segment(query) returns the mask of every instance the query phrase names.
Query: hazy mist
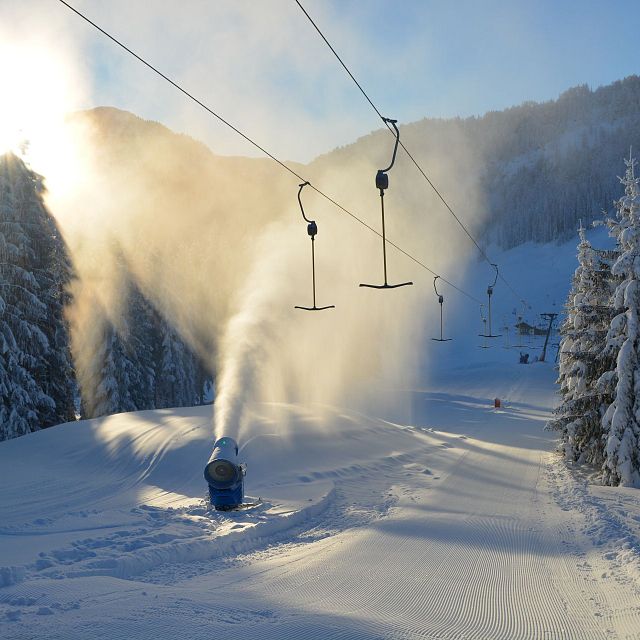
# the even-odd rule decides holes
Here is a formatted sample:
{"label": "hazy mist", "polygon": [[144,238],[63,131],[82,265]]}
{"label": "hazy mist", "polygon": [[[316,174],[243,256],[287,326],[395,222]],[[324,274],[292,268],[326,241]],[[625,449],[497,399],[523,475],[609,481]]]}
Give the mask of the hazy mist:
{"label": "hazy mist", "polygon": [[[389,246],[388,252],[389,281],[414,280],[414,287],[383,291],[359,288],[359,282],[382,283],[381,239],[308,188],[301,193],[307,217],[317,220],[316,258],[318,305],[336,304],[336,308],[316,313],[294,310],[294,305],[311,305],[310,243],[297,201],[298,181],[271,161],[213,156],[201,143],[110,108],[74,115],[67,128],[83,161],[82,180],[59,195],[51,184],[51,201],[71,249],[77,271],[72,310],[73,344],[82,391],[90,399],[99,379],[101,322],[106,319],[119,327],[126,278],[133,276],[143,293],[176,325],[217,378],[216,435],[248,435],[253,429],[246,409],[259,402],[346,405],[366,411],[378,410],[389,416],[408,419],[407,393],[415,382],[421,342],[437,310],[432,287],[433,276]],[[387,235],[433,269],[454,281],[463,274],[466,265],[450,247],[460,243],[460,232],[447,221],[432,192],[415,179],[415,169],[400,152],[386,196]],[[373,180],[378,167],[388,165],[394,138],[382,131],[351,146],[322,157],[308,167],[295,168],[374,228],[380,229],[380,202]],[[435,141],[420,150],[418,159],[431,167],[433,176],[463,210],[481,212],[482,206],[475,179],[477,160],[470,155],[461,133],[456,143],[446,140],[446,154]]]}
{"label": "hazy mist", "polygon": [[[47,202],[59,222],[73,257],[76,273],[69,316],[72,328],[72,346],[83,396],[89,404],[99,385],[105,322],[122,330],[126,325],[126,289],[131,278],[197,352],[217,378],[216,433],[246,436],[252,431],[250,406],[262,402],[343,405],[407,419],[407,392],[415,382],[421,341],[433,330],[438,308],[432,288],[433,275],[392,249],[387,250],[390,282],[414,280],[414,287],[383,291],[358,288],[359,282],[382,283],[382,240],[308,188],[302,193],[307,216],[317,221],[316,261],[319,305],[334,304],[337,308],[317,313],[294,310],[295,305],[311,305],[310,244],[296,198],[299,181],[270,160],[219,156],[192,139],[115,109],[98,109],[63,119],[66,110],[88,101],[92,92],[82,65],[73,62],[71,40],[80,34],[52,21],[47,42],[61,57],[48,72],[61,88],[60,105],[46,135],[33,137],[31,159],[34,168],[45,176],[48,189]],[[473,255],[464,237],[401,151],[391,174],[386,199],[387,236],[444,277],[457,281],[467,267],[461,256]],[[380,202],[373,180],[377,169],[389,165],[394,138],[385,129],[295,169],[376,229],[380,229]],[[459,212],[474,229],[480,224],[485,206],[476,181],[483,159],[474,155],[461,132],[451,126],[447,138],[407,139],[411,149]],[[261,120],[260,109],[272,110],[268,101],[255,106],[253,94],[235,94],[229,105],[250,134],[263,141],[274,131],[272,119]],[[122,86],[141,103],[159,101],[170,90],[140,68],[139,81]],[[278,133],[286,149],[287,138],[306,139],[316,146],[322,138],[307,122],[284,116]],[[322,105],[341,120],[338,93]],[[219,98],[227,90],[224,71],[214,73]],[[277,38],[267,50],[274,60],[283,53],[284,44]],[[54,48],[56,28],[70,38]],[[38,102],[40,111],[47,113],[46,95]],[[139,24],[133,8],[132,20],[123,24]],[[268,78],[260,87],[268,94]],[[235,19],[249,19],[240,10]]]}

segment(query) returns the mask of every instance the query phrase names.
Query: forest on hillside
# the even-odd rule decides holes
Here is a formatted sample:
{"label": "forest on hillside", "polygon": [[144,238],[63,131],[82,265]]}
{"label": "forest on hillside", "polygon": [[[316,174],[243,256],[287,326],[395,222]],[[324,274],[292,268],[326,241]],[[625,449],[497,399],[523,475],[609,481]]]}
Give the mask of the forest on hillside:
{"label": "forest on hillside", "polygon": [[[0,441],[81,417],[90,418],[125,411],[191,405],[202,402],[206,374],[199,360],[176,331],[140,291],[123,262],[120,294],[124,311],[116,323],[104,316],[100,322],[90,321],[84,329],[73,333],[67,312],[73,301],[73,284],[76,274],[70,253],[56,221],[44,205],[44,180],[12,153],[0,156]],[[90,334],[92,358],[82,358],[83,341]],[[77,373],[90,362],[90,374],[79,380]]]}
{"label": "forest on hillside", "polygon": [[628,157],[630,147],[640,149],[640,77],[633,76],[594,91],[583,85],[566,91],[556,100],[540,104],[530,103],[498,113],[491,113],[467,124],[472,139],[483,148],[486,166],[482,180],[484,189],[488,195],[488,212],[486,236],[507,248],[529,241],[541,242],[562,241],[574,234],[580,220],[587,225],[597,219],[602,220],[604,211],[611,215],[620,187],[617,175],[623,158]]}
{"label": "forest on hillside", "polygon": [[[640,148],[640,76],[634,75],[595,90],[583,85],[568,89],[556,99],[541,103],[531,102],[478,117],[443,119],[424,119],[401,127],[401,137],[454,209],[486,242],[509,248],[527,242],[562,242],[575,234],[580,219],[586,224],[602,217],[602,211],[612,214],[619,187],[616,169],[629,154],[629,147]],[[344,164],[360,157],[375,157],[378,148],[388,144],[387,131],[379,130],[321,157],[317,162],[324,164]],[[422,202],[433,216],[443,208],[408,161],[401,169],[407,175],[400,178],[404,189],[417,193],[416,202]],[[399,153],[399,165],[404,160]]]}
{"label": "forest on hillside", "polygon": [[[124,411],[202,403],[204,384],[214,372],[221,320],[233,309],[239,284],[248,276],[250,258],[260,246],[258,230],[299,217],[290,178],[269,160],[218,156],[200,142],[114,108],[97,108],[70,119],[90,131],[84,142],[94,155],[93,187],[107,191],[110,198],[94,199],[80,189],[70,204],[86,219],[68,247],[55,219],[44,205],[45,181],[13,154],[0,158],[0,393],[0,440],[81,416],[90,417]],[[612,209],[620,188],[616,173],[630,146],[640,148],[640,77],[634,76],[594,90],[582,85],[566,91],[557,100],[523,105],[479,117],[443,120],[427,119],[401,127],[401,135],[447,199],[478,238],[509,248],[525,242],[559,242],[574,234],[580,219],[587,225]],[[403,238],[408,248],[435,258],[443,245],[455,243],[466,253],[466,242],[431,189],[415,176],[415,168],[399,153],[390,189],[393,236]],[[372,167],[386,165],[391,148],[388,132],[380,130],[322,156],[305,167],[291,164],[374,225],[378,223]],[[336,219],[317,207],[328,238]],[[225,274],[211,283],[211,273]]]}

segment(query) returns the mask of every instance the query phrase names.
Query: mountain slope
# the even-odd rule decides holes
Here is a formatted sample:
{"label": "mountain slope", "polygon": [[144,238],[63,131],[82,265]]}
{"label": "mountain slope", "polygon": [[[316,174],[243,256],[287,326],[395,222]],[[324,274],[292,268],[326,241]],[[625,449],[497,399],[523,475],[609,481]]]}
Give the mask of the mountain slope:
{"label": "mountain slope", "polygon": [[[528,241],[545,242],[565,240],[574,233],[580,218],[586,224],[600,217],[602,210],[611,210],[613,199],[619,195],[619,183],[616,176],[623,173],[623,158],[628,156],[630,147],[640,149],[640,75],[630,77],[593,90],[584,85],[568,89],[556,100],[542,103],[528,102],[516,107],[464,119],[426,119],[401,126],[401,136],[417,159],[461,217],[488,241],[496,241],[506,249]],[[320,158],[317,162],[342,165],[359,157],[376,157],[381,146],[390,144],[386,131],[377,131]],[[443,206],[432,195],[415,168],[409,163],[400,166],[407,175],[403,182],[404,188],[419,191],[426,208],[440,210]],[[460,193],[460,182],[476,180],[475,190],[465,195]]]}
{"label": "mountain slope", "polygon": [[[0,444],[0,633],[7,638],[145,638],[198,637],[315,638],[456,638],[626,638],[640,625],[637,603],[640,576],[640,502],[637,492],[590,486],[584,479],[572,477],[554,450],[554,434],[542,430],[555,401],[554,370],[550,364],[517,365],[518,349],[477,350],[474,339],[460,340],[461,318],[450,327],[455,341],[444,345],[421,389],[414,392],[409,420],[358,413],[347,407],[275,404],[251,406],[251,430],[241,444],[241,458],[248,463],[247,493],[264,498],[264,505],[251,511],[223,514],[207,512],[202,499],[205,488],[202,473],[212,441],[212,407],[132,413],[65,425]],[[522,283],[528,279],[527,266],[559,248],[529,246],[504,253],[500,262],[522,265]],[[553,290],[560,296],[576,248],[567,243],[555,265]],[[494,397],[502,399],[502,410],[493,410]]]}
{"label": "mountain slope", "polygon": [[[624,570],[637,561],[632,517],[600,532],[602,546],[594,548],[588,536],[591,509],[608,505],[571,479],[552,453],[553,437],[542,431],[552,397],[553,371],[549,365],[483,367],[482,382],[473,369],[441,378],[442,385],[414,395],[414,421],[405,426],[332,408],[256,407],[256,419],[264,423],[284,413],[297,425],[290,439],[272,436],[247,441],[243,454],[249,465],[249,494],[262,494],[267,504],[253,511],[226,514],[206,513],[201,497],[204,487],[201,475],[211,438],[209,408],[126,414],[84,424],[78,422],[2,444],[0,455],[11,480],[2,485],[0,628],[4,638],[83,638],[120,638],[199,637],[207,629],[218,637],[307,638],[423,637],[538,638],[546,633],[575,638],[623,637],[637,627],[637,577]],[[637,496],[609,495],[608,506],[640,515]],[[503,411],[491,411],[491,393],[504,398]],[[619,538],[627,540],[626,557],[618,553]],[[55,479],[42,491],[42,475]]]}

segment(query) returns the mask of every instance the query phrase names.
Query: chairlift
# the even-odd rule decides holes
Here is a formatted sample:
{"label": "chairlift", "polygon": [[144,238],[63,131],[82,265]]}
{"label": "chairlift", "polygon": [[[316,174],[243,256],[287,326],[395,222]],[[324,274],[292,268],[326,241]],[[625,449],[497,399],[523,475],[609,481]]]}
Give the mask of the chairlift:
{"label": "chairlift", "polygon": [[483,310],[485,305],[482,303],[480,305],[480,314],[481,320],[483,324],[483,333],[479,334],[480,337],[483,337],[483,341],[481,345],[478,345],[479,348],[486,349],[492,347],[487,342],[487,319],[484,314]]}
{"label": "chairlift", "polygon": [[443,306],[444,298],[438,291],[436,286],[436,282],[441,276],[435,276],[433,285],[437,298],[438,296],[438,300],[440,307],[440,338],[432,338],[432,340],[440,342],[450,341],[453,339],[443,339]]}
{"label": "chairlift", "polygon": [[296,309],[311,311],[319,311],[332,308],[335,308],[335,305],[331,305],[319,307],[316,306],[316,288],[315,265],[315,237],[318,231],[316,222],[307,218],[304,211],[301,199],[301,195],[302,189],[311,183],[305,182],[299,185],[298,200],[303,219],[307,222],[307,231],[311,241],[312,271],[312,283],[313,303],[313,307],[295,306]]}
{"label": "chairlift", "polygon": [[497,282],[498,276],[499,274],[497,265],[492,263],[492,267],[493,266],[496,272],[494,281],[490,286],[489,284],[487,289],[488,301],[488,333],[486,333],[486,323],[485,326],[484,333],[479,335],[485,338],[496,338],[501,337],[501,334],[492,334],[491,315],[491,298],[493,294],[493,290]]}
{"label": "chairlift", "polygon": [[399,130],[396,124],[397,120],[383,118],[384,122],[392,125],[395,132],[396,138],[392,158],[389,167],[377,171],[375,182],[376,186],[379,190],[381,202],[382,234],[383,259],[384,275],[384,284],[381,285],[367,284],[362,283],[358,286],[377,289],[391,289],[411,285],[414,283],[410,281],[396,284],[389,284],[387,276],[386,241],[385,221],[384,198],[384,191],[389,187],[389,179],[387,174],[391,169],[395,162],[399,141]]}

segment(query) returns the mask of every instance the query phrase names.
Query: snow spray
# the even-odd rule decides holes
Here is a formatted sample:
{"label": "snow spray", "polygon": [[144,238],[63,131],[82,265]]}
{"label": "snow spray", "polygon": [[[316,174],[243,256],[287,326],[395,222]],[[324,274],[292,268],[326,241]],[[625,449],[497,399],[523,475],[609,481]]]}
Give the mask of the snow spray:
{"label": "snow spray", "polygon": [[264,377],[268,375],[267,364],[270,360],[272,368],[278,365],[278,328],[285,325],[287,303],[274,302],[281,298],[283,291],[279,283],[286,282],[286,274],[282,272],[283,261],[273,259],[273,251],[277,251],[276,243],[280,243],[287,230],[275,224],[274,228],[265,232],[256,249],[263,259],[258,260],[238,296],[239,308],[228,320],[220,342],[219,352],[221,357],[218,366],[217,392],[214,408],[214,431],[217,439],[226,435],[237,437],[240,433],[245,409],[250,401],[255,400]]}
{"label": "snow spray", "polygon": [[[345,407],[398,420],[409,420],[409,391],[415,383],[427,314],[438,310],[421,292],[420,267],[391,248],[388,257],[394,275],[403,280],[416,279],[416,290],[364,291],[356,286],[380,275],[380,238],[321,198],[309,193],[304,208],[322,229],[315,248],[318,293],[337,307],[329,312],[310,314],[294,308],[311,302],[311,271],[307,230],[300,220],[296,183],[273,163],[218,158],[194,141],[115,109],[99,109],[79,115],[85,178],[51,201],[61,213],[61,227],[72,253],[77,279],[72,286],[73,302],[69,312],[74,357],[85,408],[97,407],[102,396],[106,327],[127,334],[129,313],[122,289],[131,281],[216,375],[213,431],[217,439],[229,437],[242,442],[265,431],[285,435],[297,427],[292,405]],[[415,190],[406,159],[399,157],[388,203],[388,238],[416,256],[426,256],[454,281],[467,266],[451,248],[459,239],[456,227],[445,227],[423,211],[436,201]],[[327,185],[335,199],[375,228],[378,223],[379,196],[372,179],[389,156],[387,135],[371,136],[365,146],[328,154],[301,170],[312,184]],[[474,159],[462,137],[459,145],[426,151],[421,159],[433,159],[433,176],[444,189],[456,193],[460,208],[473,211],[475,225],[481,218],[474,193]],[[319,409],[313,419],[319,430],[334,431]],[[85,213],[87,200],[94,202],[89,225]]]}
{"label": "snow spray", "polygon": [[[336,307],[330,311],[310,315],[293,307],[309,304],[311,279],[306,228],[301,224],[295,188],[289,190],[288,207],[278,221],[261,229],[252,252],[252,269],[234,298],[218,347],[214,431],[217,438],[228,436],[245,441],[267,429],[283,436],[297,428],[291,405],[316,406],[317,429],[331,432],[334,426],[323,418],[322,406],[347,407],[401,421],[410,419],[409,389],[413,387],[422,349],[417,348],[429,310],[438,311],[428,298],[413,290],[363,291],[356,284],[379,273],[379,237],[370,233],[359,234],[355,252],[353,220],[340,214],[321,200],[308,197],[304,209],[323,229],[316,246],[317,285],[321,297],[327,296]],[[447,249],[452,245],[445,229],[436,229],[433,220],[422,215],[424,200],[413,202],[413,191],[407,187],[401,170],[405,161],[399,158],[398,179],[389,202],[390,235],[397,243],[410,245],[417,237],[434,262],[444,267],[452,277],[465,268],[464,262]],[[378,160],[364,161],[351,157],[348,164],[314,167],[313,182],[333,184],[345,205],[356,211],[379,211],[378,193],[371,183]],[[389,258],[397,277],[406,280],[420,275],[415,265],[391,251]],[[380,162],[387,158],[388,146],[381,144]],[[444,173],[448,164],[443,162],[439,165]]]}

